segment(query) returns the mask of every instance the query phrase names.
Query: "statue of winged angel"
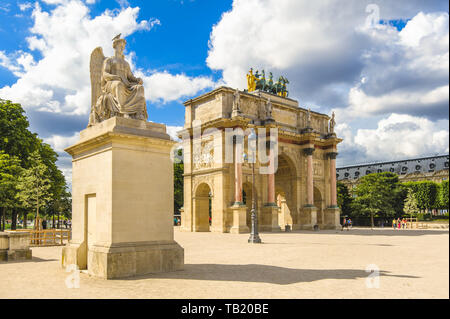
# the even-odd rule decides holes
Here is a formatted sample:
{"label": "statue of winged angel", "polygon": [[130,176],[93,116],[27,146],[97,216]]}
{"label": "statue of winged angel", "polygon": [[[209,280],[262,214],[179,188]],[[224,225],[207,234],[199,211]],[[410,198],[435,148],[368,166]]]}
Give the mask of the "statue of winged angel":
{"label": "statue of winged angel", "polygon": [[105,58],[101,47],[97,47],[91,54],[90,61],[91,95],[91,110],[88,127],[94,125],[112,117],[117,116],[142,120],[148,119],[142,78],[136,78],[132,73],[129,64],[125,61],[123,52],[125,48],[126,43],[125,39],[120,38],[120,34],[113,39],[113,47],[115,51],[115,55],[111,57]]}

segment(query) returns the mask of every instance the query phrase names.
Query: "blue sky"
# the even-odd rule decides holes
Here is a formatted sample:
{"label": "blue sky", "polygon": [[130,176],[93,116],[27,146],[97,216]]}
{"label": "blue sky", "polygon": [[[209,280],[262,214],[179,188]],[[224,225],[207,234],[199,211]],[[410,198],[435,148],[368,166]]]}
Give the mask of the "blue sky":
{"label": "blue sky", "polygon": [[[125,6],[140,7],[139,18],[144,19],[157,19],[162,23],[149,31],[142,31],[134,33],[127,37],[128,47],[136,53],[136,64],[145,69],[167,70],[173,73],[184,73],[190,76],[208,75],[217,81],[221,76],[221,72],[209,69],[205,63],[208,51],[208,43],[211,27],[219,21],[222,13],[231,9],[232,0],[190,0],[144,1],[98,1],[93,5],[89,5],[90,16],[94,17],[101,14],[106,10],[119,10]],[[30,11],[21,11],[19,5],[28,1],[2,0],[0,12],[0,32],[2,40],[1,49],[7,52],[12,52],[18,49],[27,50],[27,43],[25,38],[30,35],[29,29],[33,26],[33,21],[30,17]],[[179,101],[166,102],[162,107],[159,103],[148,103],[148,110],[152,121],[165,123],[169,125],[183,125],[184,119],[184,110]],[[18,79],[5,68],[0,68],[0,87],[13,83]],[[43,10],[50,11],[56,6],[40,2]],[[36,60],[43,58],[39,51],[30,51]]]}
{"label": "blue sky", "polygon": [[[70,157],[62,150],[76,141],[78,132],[86,127],[90,108],[89,54],[97,46],[102,46],[106,56],[112,54],[111,38],[121,31],[127,40],[126,54],[135,73],[144,79],[149,120],[166,124],[171,135],[184,124],[184,108],[182,102],[221,85],[245,89],[245,72],[251,67],[285,75],[290,81],[290,97],[299,100],[300,106],[327,114],[336,113],[336,132],[345,140],[339,147],[338,166],[371,161],[392,160],[448,152],[449,125],[448,30],[448,2],[439,0],[377,1],[376,15],[368,9],[369,0],[321,1],[275,0],[160,0],[156,1],[58,0],[2,0],[0,8],[0,97],[21,103],[26,110],[33,130],[60,153],[59,166],[70,177]],[[377,23],[367,24],[369,18]]]}

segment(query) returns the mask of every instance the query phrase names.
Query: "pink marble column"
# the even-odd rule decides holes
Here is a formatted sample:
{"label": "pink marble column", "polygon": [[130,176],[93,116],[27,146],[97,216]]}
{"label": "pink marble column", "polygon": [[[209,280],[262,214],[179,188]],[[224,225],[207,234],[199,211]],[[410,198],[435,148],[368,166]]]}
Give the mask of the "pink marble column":
{"label": "pink marble column", "polygon": [[274,151],[270,151],[269,168],[270,169],[271,167],[271,173],[268,174],[267,203],[268,204],[272,205],[276,205],[275,200],[275,179],[274,164],[274,160],[273,155],[274,157]]}
{"label": "pink marble column", "polygon": [[337,154],[336,152],[332,152],[327,154],[330,159],[330,189],[331,203],[330,203],[332,207],[336,207],[337,205],[337,201],[336,180],[336,158]]}
{"label": "pink marble column", "polygon": [[271,174],[268,174],[268,203],[273,204],[271,203],[275,203],[275,176],[272,172]]}
{"label": "pink marble column", "polygon": [[237,144],[235,148],[235,205],[243,205],[242,190],[242,163],[238,162],[237,158],[242,158],[242,154],[241,149]]}
{"label": "pink marble column", "polygon": [[314,206],[313,187],[313,157],[312,155],[314,151],[314,148],[304,148],[304,153],[307,157],[307,201],[306,206]]}

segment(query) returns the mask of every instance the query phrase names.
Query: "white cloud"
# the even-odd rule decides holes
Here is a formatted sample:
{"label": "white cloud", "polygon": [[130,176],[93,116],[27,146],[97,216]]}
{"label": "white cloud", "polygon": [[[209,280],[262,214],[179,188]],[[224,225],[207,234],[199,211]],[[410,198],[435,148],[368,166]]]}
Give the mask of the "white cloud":
{"label": "white cloud", "polygon": [[[36,2],[32,14],[35,23],[30,30],[32,34],[27,39],[29,49],[39,51],[43,58],[38,61],[34,61],[31,53],[15,52],[8,55],[4,52],[0,52],[0,65],[7,68],[19,77],[16,83],[0,88],[0,96],[19,102],[28,110],[48,111],[71,115],[87,115],[90,110],[90,89],[89,60],[92,50],[98,46],[102,47],[106,56],[112,56],[111,39],[120,32],[125,37],[139,30],[149,30],[153,27],[161,24],[159,20],[154,18],[147,20],[138,21],[139,8],[124,7],[113,11],[107,10],[98,16],[91,18],[89,14],[89,8],[82,2],[77,0],[65,1],[47,0],[46,3],[56,5],[50,12],[43,10]],[[147,97],[150,101],[167,102],[197,93],[200,90],[213,86],[213,81],[205,77],[189,77],[183,74],[172,75],[166,72],[153,73],[141,69],[139,74],[147,74],[143,77]],[[131,50],[129,56],[134,56]]]}
{"label": "white cloud", "polygon": [[349,90],[349,106],[345,109],[336,111],[342,113],[341,118],[351,118],[366,117],[376,114],[387,114],[391,112],[424,116],[431,118],[448,117],[449,89],[448,71],[449,67],[449,48],[448,13],[441,13],[427,14],[419,13],[408,22],[403,30],[399,32],[390,32],[383,28],[371,29],[371,35],[376,44],[364,54],[365,65],[361,75],[361,81]]}
{"label": "white cloud", "polygon": [[32,7],[32,4],[30,2],[27,2],[19,4],[19,8],[21,11],[25,11]]}
{"label": "white cloud", "polygon": [[159,101],[160,102],[167,102],[180,99],[184,97],[192,96],[198,92],[207,88],[211,88],[215,86],[214,81],[209,77],[199,76],[201,77],[190,77],[183,74],[179,74],[173,75],[167,72],[159,72],[149,75],[145,75],[141,72],[136,72],[144,81],[146,100],[147,99],[153,102]]}
{"label": "white cloud", "polygon": [[441,154],[449,152],[449,133],[448,128],[449,124],[449,120],[440,120],[436,124],[425,118],[415,117],[408,115],[393,114],[388,117],[379,121],[377,129],[359,129],[353,139],[351,136],[347,144],[354,143],[365,151],[367,160],[386,160],[402,158],[409,158],[419,156],[426,154],[431,155],[436,153]]}
{"label": "white cloud", "polygon": [[[343,159],[348,162],[367,160],[375,156],[383,159],[448,151],[448,127],[442,127],[440,119],[448,119],[449,89],[449,51],[448,4],[440,1],[377,1],[381,20],[399,19],[410,20],[401,31],[389,24],[378,24],[371,28],[366,27],[366,6],[374,1],[349,0],[345,1],[326,0],[320,1],[255,0],[234,0],[232,9],[224,14],[211,32],[207,64],[213,69],[222,70],[225,83],[233,87],[246,88],[246,74],[250,68],[274,72],[275,77],[285,75],[290,81],[289,88],[290,96],[298,100],[301,106],[311,107],[317,111],[327,113],[333,108],[339,125],[335,129],[345,140],[339,147]],[[400,116],[408,116],[423,131],[406,133],[397,126],[391,126],[390,130],[385,129],[386,122],[401,122]],[[363,122],[370,128],[376,127],[379,119],[378,129],[358,130]],[[424,146],[421,138],[432,137],[431,142]],[[404,142],[396,149],[398,141]],[[385,143],[389,146],[376,146]],[[408,135],[414,138],[407,140]]]}
{"label": "white cloud", "polygon": [[44,138],[44,142],[49,144],[56,152],[64,152],[64,149],[76,143],[79,139],[79,133],[77,132],[71,136],[53,135],[47,138]]}
{"label": "white cloud", "polygon": [[19,71],[20,69],[11,59],[4,51],[0,51],[0,66],[1,66],[8,69],[9,70],[14,73],[15,72]]}
{"label": "white cloud", "polygon": [[169,136],[175,141],[180,141],[180,140],[177,135],[177,132],[183,129],[183,127],[181,126],[173,126],[167,125],[166,127],[166,131]]}

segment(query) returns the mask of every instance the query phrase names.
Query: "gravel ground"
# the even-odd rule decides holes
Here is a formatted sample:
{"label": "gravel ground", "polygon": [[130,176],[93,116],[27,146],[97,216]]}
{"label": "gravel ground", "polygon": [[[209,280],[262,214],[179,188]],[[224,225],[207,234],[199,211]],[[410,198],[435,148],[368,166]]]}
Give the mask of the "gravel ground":
{"label": "gravel ground", "polygon": [[[65,282],[69,274],[61,266],[61,247],[45,247],[33,248],[33,259],[29,261],[0,263],[0,298],[449,298],[449,230],[404,230],[396,231],[389,229],[353,229],[349,231],[333,231],[277,233],[261,233],[262,245],[247,244],[248,234],[192,233],[181,232],[175,229],[175,239],[185,250],[185,270],[176,272],[150,275],[118,280],[102,280],[80,273],[80,288],[67,288]],[[373,288],[367,288],[368,274],[365,269],[370,265],[379,269],[378,288],[375,281],[371,281]]]}

